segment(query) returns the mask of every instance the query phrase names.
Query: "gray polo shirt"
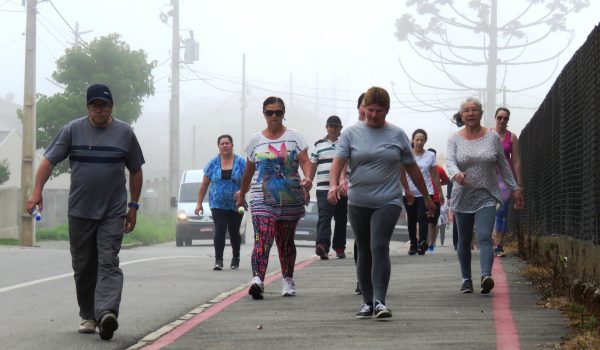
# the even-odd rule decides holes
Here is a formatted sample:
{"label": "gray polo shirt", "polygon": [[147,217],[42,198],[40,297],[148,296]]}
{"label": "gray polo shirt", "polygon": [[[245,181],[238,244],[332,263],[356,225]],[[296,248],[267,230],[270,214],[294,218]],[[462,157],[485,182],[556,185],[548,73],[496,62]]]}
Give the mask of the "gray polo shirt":
{"label": "gray polo shirt", "polygon": [[69,215],[77,217],[96,220],[124,216],[126,212],[127,196],[125,168],[132,172],[140,169],[145,162],[141,149],[133,130],[129,125],[113,117],[111,124],[105,128],[98,128],[91,125],[86,116],[71,121],[63,127],[45,151],[44,155],[54,167],[69,156],[71,176],[68,210]]}
{"label": "gray polo shirt", "polygon": [[340,137],[335,157],[347,159],[349,163],[350,173],[349,177],[350,185],[348,195],[349,204],[362,207],[373,208],[379,208],[385,205],[392,204],[402,206],[402,187],[400,181],[400,165],[405,164],[414,164],[415,160],[411,150],[409,139],[402,129],[389,123],[381,128],[372,128],[363,123],[356,123],[345,130]]}

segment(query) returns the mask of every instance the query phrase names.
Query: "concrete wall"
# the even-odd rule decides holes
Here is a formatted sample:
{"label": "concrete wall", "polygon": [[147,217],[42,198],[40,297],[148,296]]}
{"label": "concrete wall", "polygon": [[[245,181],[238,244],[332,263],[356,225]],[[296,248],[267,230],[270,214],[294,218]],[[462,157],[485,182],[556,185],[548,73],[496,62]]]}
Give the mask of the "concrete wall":
{"label": "concrete wall", "polygon": [[6,188],[0,188],[0,208],[3,208],[0,211],[0,238],[18,238],[19,233],[18,226],[18,214],[16,210],[16,203],[20,202],[19,192],[16,187],[8,187]]}

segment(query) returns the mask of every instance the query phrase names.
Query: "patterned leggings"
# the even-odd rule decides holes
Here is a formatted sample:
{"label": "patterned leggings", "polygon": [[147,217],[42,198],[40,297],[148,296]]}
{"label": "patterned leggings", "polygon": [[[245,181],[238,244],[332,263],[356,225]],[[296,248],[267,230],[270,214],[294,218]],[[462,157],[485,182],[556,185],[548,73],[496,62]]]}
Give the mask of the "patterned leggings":
{"label": "patterned leggings", "polygon": [[278,220],[274,217],[266,216],[252,216],[255,242],[251,260],[253,276],[257,276],[264,282],[267,268],[270,250],[274,239],[276,243],[283,277],[293,277],[296,254],[296,248],[294,240],[295,231],[298,220]]}

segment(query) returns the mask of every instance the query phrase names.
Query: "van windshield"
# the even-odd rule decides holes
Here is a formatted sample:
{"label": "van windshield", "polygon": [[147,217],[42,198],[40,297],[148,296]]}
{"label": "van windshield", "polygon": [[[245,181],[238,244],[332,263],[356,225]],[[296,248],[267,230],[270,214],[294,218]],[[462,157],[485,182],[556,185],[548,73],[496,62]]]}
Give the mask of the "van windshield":
{"label": "van windshield", "polygon": [[198,198],[198,193],[201,185],[200,181],[195,183],[187,183],[181,184],[180,192],[179,197],[179,203],[196,203]]}

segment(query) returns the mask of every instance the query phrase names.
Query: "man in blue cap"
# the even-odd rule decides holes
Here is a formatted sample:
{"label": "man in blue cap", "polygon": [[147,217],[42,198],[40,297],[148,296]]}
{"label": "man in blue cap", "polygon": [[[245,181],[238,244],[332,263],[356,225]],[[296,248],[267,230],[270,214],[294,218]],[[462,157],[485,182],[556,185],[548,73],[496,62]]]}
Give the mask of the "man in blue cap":
{"label": "man in blue cap", "polygon": [[[113,117],[113,96],[107,85],[95,84],[87,88],[87,115],[71,121],[62,128],[47,148],[36,174],[34,189],[25,206],[30,214],[36,206],[43,211],[42,190],[56,165],[68,157],[71,171],[71,180],[68,205],[68,219],[70,247],[78,303],[82,320],[79,329],[79,333],[95,333],[98,325],[100,338],[110,340],[118,326],[119,309],[123,285],[123,274],[119,266],[119,254],[123,235],[134,230],[143,180],[142,166],[145,161],[139,144],[131,126]],[[125,168],[129,171],[129,203],[126,185]]]}

